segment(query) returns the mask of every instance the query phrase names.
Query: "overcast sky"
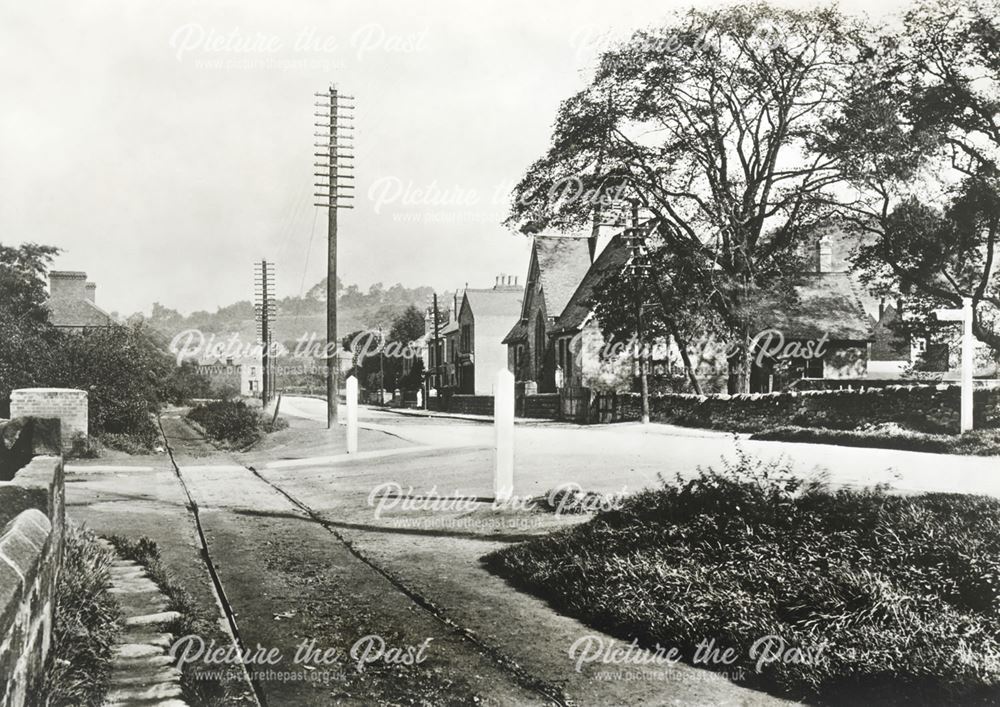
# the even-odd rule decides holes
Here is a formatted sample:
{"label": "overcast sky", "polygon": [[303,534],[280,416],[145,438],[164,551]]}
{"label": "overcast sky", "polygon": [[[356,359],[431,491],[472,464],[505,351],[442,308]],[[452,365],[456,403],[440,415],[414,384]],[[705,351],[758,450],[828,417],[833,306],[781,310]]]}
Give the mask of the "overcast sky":
{"label": "overcast sky", "polygon": [[[546,148],[558,103],[585,84],[594,56],[606,40],[657,21],[688,2],[518,1],[335,2],[87,0],[83,2],[4,2],[0,14],[0,240],[6,244],[33,241],[62,247],[56,269],[84,270],[97,285],[98,304],[124,314],[149,310],[154,300],[185,312],[219,307],[251,296],[253,260],[275,260],[279,295],[297,295],[325,275],[325,212],[312,206],[313,93],[334,84],[356,97],[356,209],[341,211],[340,276],[345,283],[427,285],[442,289],[490,286],[501,272],[525,277],[528,242],[501,225],[511,187]],[[840,5],[855,12],[871,4],[857,0]]]}

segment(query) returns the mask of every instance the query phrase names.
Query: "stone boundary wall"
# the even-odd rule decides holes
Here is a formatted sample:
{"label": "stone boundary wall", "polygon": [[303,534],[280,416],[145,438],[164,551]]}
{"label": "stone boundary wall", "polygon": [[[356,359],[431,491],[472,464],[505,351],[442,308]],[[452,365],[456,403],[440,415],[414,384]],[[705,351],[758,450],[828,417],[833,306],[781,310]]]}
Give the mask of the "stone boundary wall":
{"label": "stone boundary wall", "polygon": [[525,395],[518,408],[520,412],[520,416],[528,418],[551,419],[560,419],[561,415],[560,402],[560,397],[558,393],[542,393],[544,394]]}
{"label": "stone boundary wall", "polygon": [[62,564],[65,530],[65,502],[62,458],[57,456],[37,456],[16,474],[13,480],[0,483],[0,597],[0,707],[19,707],[33,703],[31,696],[37,693],[49,650],[54,613],[55,589]]}
{"label": "stone boundary wall", "polygon": [[12,418],[26,417],[57,418],[61,421],[62,439],[62,452],[66,453],[71,451],[75,443],[79,443],[81,437],[85,442],[88,432],[88,395],[86,391],[73,389],[51,388],[28,388],[12,390],[10,409]]}
{"label": "stone boundary wall", "polygon": [[480,415],[491,416],[494,414],[494,396],[455,394],[450,396],[443,398],[444,404],[442,411],[451,413],[460,414]]}
{"label": "stone boundary wall", "polygon": [[[958,433],[960,424],[960,386],[943,384],[939,385],[899,385],[857,390],[826,390],[776,393],[698,396],[690,394],[650,395],[651,420],[688,426],[750,432],[783,425],[840,429],[854,429],[863,424],[897,423],[919,431],[931,433]],[[979,428],[1000,428],[1000,389],[982,389],[974,391],[974,427]],[[614,394],[613,421],[639,420],[641,403],[639,393]]]}

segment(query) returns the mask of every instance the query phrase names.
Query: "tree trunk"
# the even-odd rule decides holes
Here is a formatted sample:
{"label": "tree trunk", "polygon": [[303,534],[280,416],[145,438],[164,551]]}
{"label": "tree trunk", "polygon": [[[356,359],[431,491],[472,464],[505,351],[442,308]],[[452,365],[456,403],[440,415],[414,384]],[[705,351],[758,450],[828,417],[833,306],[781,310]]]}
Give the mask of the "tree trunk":
{"label": "tree trunk", "polygon": [[744,330],[742,344],[739,349],[736,357],[737,371],[736,393],[749,393],[752,363],[751,338],[748,330]]}
{"label": "tree trunk", "polygon": [[696,375],[689,356],[686,343],[679,335],[676,325],[672,320],[668,320],[672,336],[677,346],[685,368],[685,371],[694,392],[698,395],[703,395],[702,389]]}
{"label": "tree trunk", "polygon": [[647,369],[647,364],[646,357],[640,353],[639,362],[641,398],[641,423],[645,425],[649,423],[650,419],[649,391]]}

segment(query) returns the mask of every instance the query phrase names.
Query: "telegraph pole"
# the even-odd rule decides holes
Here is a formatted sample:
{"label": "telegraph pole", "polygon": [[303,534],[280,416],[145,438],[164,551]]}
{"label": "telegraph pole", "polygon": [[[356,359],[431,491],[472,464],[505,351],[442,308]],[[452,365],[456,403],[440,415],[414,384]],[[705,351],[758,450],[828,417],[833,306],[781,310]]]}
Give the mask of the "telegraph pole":
{"label": "telegraph pole", "polygon": [[327,382],[327,415],[328,429],[337,424],[339,391],[339,341],[337,335],[337,260],[338,208],[354,208],[348,203],[353,197],[353,136],[353,97],[339,94],[335,86],[331,86],[326,93],[317,93],[314,106],[318,109],[313,115],[321,120],[313,124],[324,131],[314,133],[317,151],[314,156],[325,160],[314,162],[317,192],[313,195],[321,200],[316,206],[328,209],[327,325]]}
{"label": "telegraph pole", "polygon": [[262,384],[261,397],[263,405],[267,405],[271,398],[273,385],[271,365],[271,323],[276,313],[276,305],[274,295],[274,264],[262,259],[255,267],[255,312],[257,316],[260,340],[262,347]]}

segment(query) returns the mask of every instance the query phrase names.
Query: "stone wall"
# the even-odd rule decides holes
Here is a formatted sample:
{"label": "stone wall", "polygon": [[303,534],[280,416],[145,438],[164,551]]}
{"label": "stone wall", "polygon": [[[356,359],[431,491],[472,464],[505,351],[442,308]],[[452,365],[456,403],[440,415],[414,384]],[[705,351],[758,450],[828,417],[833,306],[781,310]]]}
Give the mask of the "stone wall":
{"label": "stone wall", "polygon": [[88,431],[88,397],[86,391],[71,389],[49,388],[14,389],[11,394],[11,418],[31,416],[45,418],[56,418],[61,421],[62,443],[63,454],[71,451],[75,443],[79,443],[81,436],[85,441]]}
{"label": "stone wall", "polygon": [[491,416],[494,414],[494,397],[490,395],[461,395],[455,394],[442,399],[445,401],[444,411],[457,414],[467,414]]}
{"label": "stone wall", "polygon": [[[745,395],[723,395],[701,396],[682,394],[653,395],[650,399],[651,420],[689,426],[739,431],[756,431],[770,427],[786,425],[852,430],[862,424],[897,423],[916,430],[932,433],[958,433],[960,417],[960,387],[953,385],[896,385],[864,390],[827,390]],[[974,391],[974,424],[976,428],[1000,427],[1000,389]],[[611,405],[614,421],[636,420],[640,419],[640,395],[631,393],[614,395]]]}
{"label": "stone wall", "polygon": [[546,394],[526,395],[520,402],[520,416],[528,418],[559,419],[560,415],[560,397],[558,393],[550,393]]}
{"label": "stone wall", "polygon": [[33,702],[28,697],[37,694],[51,640],[56,585],[61,567],[65,532],[65,507],[62,459],[57,456],[37,456],[11,480],[0,484],[0,596],[0,707],[19,707]]}

